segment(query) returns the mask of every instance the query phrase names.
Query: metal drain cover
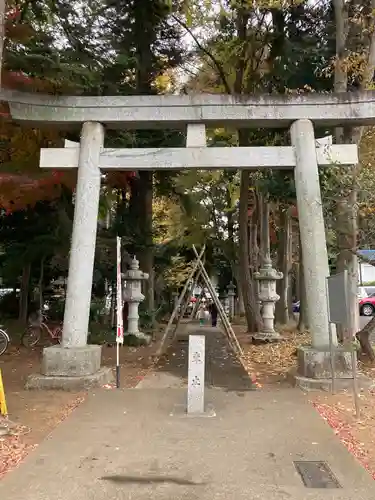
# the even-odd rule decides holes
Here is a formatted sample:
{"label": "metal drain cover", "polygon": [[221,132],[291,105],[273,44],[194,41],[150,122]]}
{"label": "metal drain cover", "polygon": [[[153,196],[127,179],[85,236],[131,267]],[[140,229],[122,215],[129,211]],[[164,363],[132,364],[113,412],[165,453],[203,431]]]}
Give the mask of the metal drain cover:
{"label": "metal drain cover", "polygon": [[306,488],[331,489],[336,489],[341,488],[341,486],[331,470],[327,463],[323,461],[295,461],[294,464]]}

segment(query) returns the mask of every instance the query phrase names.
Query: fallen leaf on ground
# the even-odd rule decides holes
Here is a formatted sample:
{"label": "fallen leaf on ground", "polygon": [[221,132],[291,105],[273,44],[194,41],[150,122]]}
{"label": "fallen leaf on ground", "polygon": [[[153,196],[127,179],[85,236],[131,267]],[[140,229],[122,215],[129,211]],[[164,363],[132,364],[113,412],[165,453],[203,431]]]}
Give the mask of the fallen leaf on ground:
{"label": "fallen leaf on ground", "polygon": [[339,411],[334,407],[324,404],[313,402],[313,405],[317,410],[324,420],[328,423],[335,433],[353,456],[360,462],[365,469],[369,471],[373,479],[375,479],[375,470],[372,465],[369,464],[371,458],[368,451],[365,447],[364,444],[354,437],[351,425],[340,419]]}
{"label": "fallen leaf on ground", "polygon": [[[311,397],[311,402],[322,417],[330,425],[334,432],[347,448],[370,473],[375,480],[375,388],[369,391],[362,389],[360,396],[360,419],[356,420],[354,416],[354,404],[351,390],[344,390],[335,395],[318,393]],[[297,364],[297,350],[302,345],[309,345],[311,340],[307,332],[302,334],[295,331],[288,331],[282,332],[284,340],[276,344],[267,344],[255,345],[249,342],[250,338],[244,326],[234,326],[235,331],[244,351],[243,364],[251,379],[255,385],[274,385],[286,380],[288,374]],[[375,366],[360,362],[359,371],[371,379],[374,379]]]}

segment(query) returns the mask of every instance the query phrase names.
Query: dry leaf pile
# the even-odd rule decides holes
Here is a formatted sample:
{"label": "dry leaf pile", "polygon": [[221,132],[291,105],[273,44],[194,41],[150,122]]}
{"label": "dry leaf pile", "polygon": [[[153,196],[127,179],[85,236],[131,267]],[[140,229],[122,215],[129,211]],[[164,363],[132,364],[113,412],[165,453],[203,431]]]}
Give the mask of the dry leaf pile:
{"label": "dry leaf pile", "polygon": [[304,334],[293,332],[284,332],[284,340],[278,343],[271,343],[259,345],[251,344],[247,343],[242,345],[244,350],[244,363],[247,370],[251,375],[253,380],[255,379],[261,383],[268,382],[270,378],[276,377],[280,380],[285,379],[287,375],[296,364],[296,349],[302,345],[306,345],[310,343],[310,338],[309,334]]}
{"label": "dry leaf pile", "polygon": [[9,471],[15,468],[26,456],[30,451],[36,447],[36,445],[26,445],[23,441],[23,436],[31,431],[26,427],[18,426],[11,429],[9,435],[2,436],[0,439],[0,479]]}
{"label": "dry leaf pile", "polygon": [[56,421],[56,424],[60,423],[66,419],[72,412],[75,409],[84,401],[85,397],[84,395],[80,395],[72,401],[67,405],[66,405]]}
{"label": "dry leaf pile", "polygon": [[[0,437],[0,479],[8,472],[16,468],[21,461],[34,449],[38,446],[35,444],[26,444],[23,437],[30,432],[30,428],[23,426],[11,426],[8,435]],[[64,407],[63,411],[56,416],[55,424],[58,424],[67,418],[74,409],[84,400],[84,396],[80,396]]]}

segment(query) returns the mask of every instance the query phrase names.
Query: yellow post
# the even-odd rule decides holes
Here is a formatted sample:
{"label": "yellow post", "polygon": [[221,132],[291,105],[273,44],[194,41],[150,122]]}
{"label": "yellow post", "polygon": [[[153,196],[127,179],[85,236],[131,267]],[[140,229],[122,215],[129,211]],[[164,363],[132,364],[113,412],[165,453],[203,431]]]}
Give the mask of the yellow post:
{"label": "yellow post", "polygon": [[7,416],[8,412],[7,413],[7,408],[5,394],[3,382],[2,378],[1,369],[0,372],[0,414],[4,416]]}

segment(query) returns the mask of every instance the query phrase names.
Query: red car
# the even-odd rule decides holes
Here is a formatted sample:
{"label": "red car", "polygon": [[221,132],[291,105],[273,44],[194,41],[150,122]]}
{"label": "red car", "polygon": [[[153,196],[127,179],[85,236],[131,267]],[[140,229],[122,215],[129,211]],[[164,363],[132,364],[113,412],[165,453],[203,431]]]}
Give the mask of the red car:
{"label": "red car", "polygon": [[375,294],[371,294],[370,296],[362,298],[359,301],[360,314],[364,316],[370,316],[374,315],[375,311]]}

